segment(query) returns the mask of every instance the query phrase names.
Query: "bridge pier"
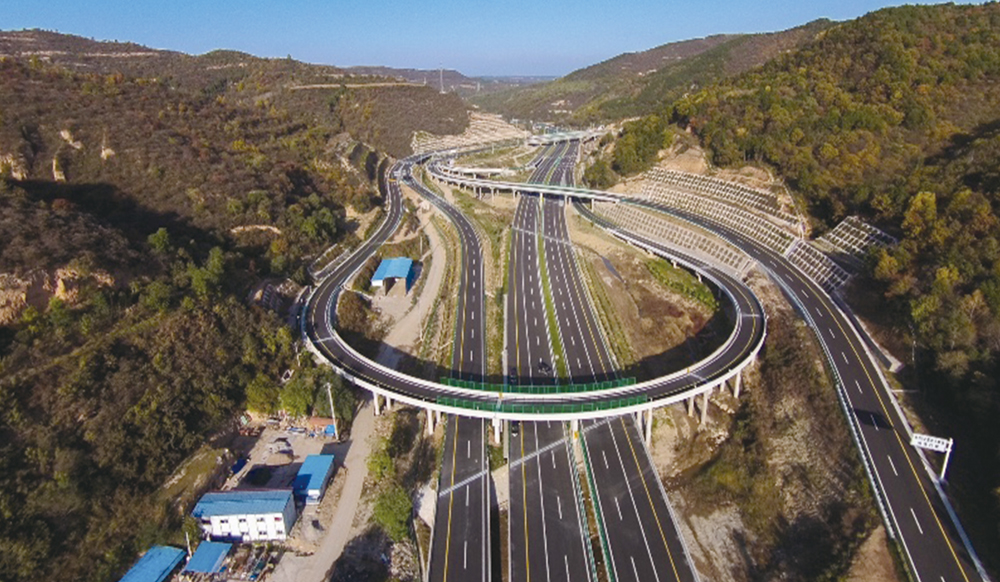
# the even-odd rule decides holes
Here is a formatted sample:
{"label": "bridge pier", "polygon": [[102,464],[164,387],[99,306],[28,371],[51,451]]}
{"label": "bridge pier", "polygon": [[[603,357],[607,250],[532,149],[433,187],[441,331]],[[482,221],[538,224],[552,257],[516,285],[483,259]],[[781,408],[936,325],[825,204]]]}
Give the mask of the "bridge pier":
{"label": "bridge pier", "polygon": [[687,406],[687,413],[689,417],[694,417],[695,396],[691,396],[686,400]]}
{"label": "bridge pier", "polygon": [[577,438],[580,430],[579,423],[579,419],[571,419],[570,423],[570,427],[573,438]]}
{"label": "bridge pier", "polygon": [[380,396],[377,393],[373,392],[374,412],[375,416],[380,416],[381,414]]}
{"label": "bridge pier", "polygon": [[501,444],[502,428],[502,421],[498,418],[492,419],[493,435],[493,439],[495,444]]}
{"label": "bridge pier", "polygon": [[707,416],[709,404],[709,400],[712,390],[711,388],[703,393],[703,399],[700,414],[700,425],[704,425],[707,420]]}
{"label": "bridge pier", "polygon": [[390,411],[392,410],[393,402],[391,398],[387,396],[385,398],[385,405],[386,411]]}
{"label": "bridge pier", "polygon": [[653,409],[651,408],[646,411],[645,432],[645,442],[647,447],[651,447],[651,442],[653,419]]}
{"label": "bridge pier", "polygon": [[433,436],[434,432],[435,424],[435,420],[436,414],[434,410],[428,408],[426,409],[427,419],[426,423],[428,436]]}
{"label": "bridge pier", "polygon": [[742,370],[733,378],[733,392],[734,398],[739,398],[741,388],[741,384]]}

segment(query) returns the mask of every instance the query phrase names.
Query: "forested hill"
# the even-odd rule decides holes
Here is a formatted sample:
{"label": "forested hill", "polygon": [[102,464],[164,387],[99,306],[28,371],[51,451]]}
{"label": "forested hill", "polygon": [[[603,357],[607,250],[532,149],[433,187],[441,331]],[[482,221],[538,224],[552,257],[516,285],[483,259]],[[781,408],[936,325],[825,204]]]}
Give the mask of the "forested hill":
{"label": "forested hill", "polygon": [[77,36],[40,30],[0,31],[0,56],[26,63],[48,64],[77,73],[141,79],[209,99],[221,97],[233,104],[276,109],[329,132],[346,132],[382,152],[401,157],[410,153],[410,141],[415,130],[445,135],[461,133],[468,125],[467,107],[455,93],[441,94],[435,86],[400,85],[395,77],[378,74],[357,74],[339,67],[304,63],[290,58],[262,58],[232,50],[218,50],[195,56],[173,51],[159,50],[128,42],[101,42]]}
{"label": "forested hill", "polygon": [[1000,391],[1000,159],[1000,4],[901,7],[881,10],[828,30],[818,40],[742,76],[722,81],[675,102],[662,117],[650,117],[629,125],[615,147],[614,164],[632,174],[649,164],[671,131],[692,128],[718,166],[759,163],[776,169],[802,199],[820,232],[848,214],[859,214],[902,237],[899,247],[872,258],[871,273],[878,283],[867,290],[903,345],[914,339],[916,360],[910,379],[945,432],[964,444],[965,456],[958,459],[951,481],[963,507],[963,523],[974,531],[979,552],[997,568],[1000,544],[996,525],[1000,519]]}
{"label": "forested hill", "polygon": [[648,114],[659,110],[664,103],[718,79],[746,71],[814,38],[816,34],[833,24],[826,20],[818,20],[803,26],[780,32],[760,34],[717,35],[667,44],[644,51],[619,55],[600,63],[573,72],[552,82],[498,92],[470,100],[486,109],[514,117],[582,124]]}
{"label": "forested hill", "polygon": [[[334,375],[295,359],[294,331],[269,312],[246,304],[247,293],[263,278],[304,280],[307,261],[333,243],[350,244],[362,235],[344,211],[373,212],[381,200],[374,181],[389,159],[345,132],[354,116],[377,133],[378,107],[392,107],[376,94],[360,97],[353,91],[287,91],[287,99],[254,101],[250,93],[268,85],[271,73],[263,69],[214,89],[119,73],[81,73],[39,58],[0,57],[0,465],[0,580],[116,580],[151,543],[183,544],[182,522],[196,489],[191,478],[169,491],[161,487],[182,461],[215,436],[225,434],[245,408],[272,413],[279,405],[300,415],[330,413],[325,390],[320,399],[318,389],[330,381],[338,413],[351,414],[353,396]],[[402,96],[421,107],[423,88],[406,88]],[[208,451],[209,471],[225,444]],[[280,374],[294,369],[294,380],[279,384]],[[405,108],[384,115],[406,116]],[[315,108],[291,108],[298,101]]]}

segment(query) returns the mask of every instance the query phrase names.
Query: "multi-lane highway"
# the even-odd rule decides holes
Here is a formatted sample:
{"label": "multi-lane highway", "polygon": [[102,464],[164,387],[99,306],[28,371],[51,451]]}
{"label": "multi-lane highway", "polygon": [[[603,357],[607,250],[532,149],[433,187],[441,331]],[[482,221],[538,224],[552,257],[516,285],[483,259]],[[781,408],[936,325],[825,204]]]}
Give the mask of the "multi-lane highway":
{"label": "multi-lane highway", "polygon": [[575,481],[577,476],[564,423],[555,421],[523,422],[517,435],[510,435],[510,469],[509,540],[510,582],[587,582],[592,580],[592,564],[587,546],[586,517],[581,512]]}
{"label": "multi-lane highway", "polygon": [[[563,422],[524,422],[517,434],[509,433],[510,466],[509,475],[509,569],[511,582],[592,580],[592,563],[587,549],[585,516],[581,515],[575,485],[576,474]],[[559,381],[548,324],[539,253],[541,200],[537,196],[523,195],[515,210],[508,275],[507,340],[508,382],[522,384],[551,384]],[[567,149],[564,143],[551,146],[542,152],[531,181],[551,179]]]}
{"label": "multi-lane highway", "polygon": [[659,478],[631,416],[625,415],[603,421],[586,421],[582,432],[587,454],[587,469],[592,478],[595,510],[602,512],[600,522],[604,528],[607,547],[607,567],[613,580],[621,582],[667,581],[690,582],[697,580],[682,543]]}
{"label": "multi-lane highway", "polygon": [[[483,419],[452,417],[446,422],[444,450],[438,490],[429,574],[431,582],[489,580],[491,551],[489,531],[490,492],[490,477],[485,445]],[[466,380],[481,381],[485,378],[486,357],[483,270],[481,243],[469,219],[456,208],[417,180],[412,180],[414,188],[443,212],[458,232],[462,259],[457,300],[456,332],[452,354],[452,372],[455,377]]]}
{"label": "multi-lane highway", "polygon": [[790,264],[784,257],[767,249],[761,244],[698,216],[651,204],[644,204],[717,232],[745,251],[763,267],[799,308],[821,342],[828,357],[828,362],[839,379],[851,423],[859,435],[863,454],[876,487],[882,492],[885,513],[907,554],[918,580],[938,582],[966,582],[981,578],[941,500],[916,450],[910,445],[906,421],[894,404],[875,362],[861,339],[841,310],[820,287]]}
{"label": "multi-lane highway", "polygon": [[447,423],[444,451],[437,500],[429,573],[430,582],[444,582],[489,581],[491,574],[491,543],[489,534],[490,484],[484,434],[485,424],[482,419],[451,416]]}
{"label": "multi-lane highway", "polygon": [[[589,453],[589,471],[596,487],[594,503],[595,511],[602,512],[599,521],[600,533],[608,550],[606,567],[611,579],[621,582],[640,582],[647,580],[686,582],[696,580],[691,564],[687,561],[679,533],[668,509],[668,502],[643,441],[639,438],[630,414],[606,421],[589,424],[583,432],[584,445]],[[617,371],[587,295],[567,228],[565,199],[546,196],[543,208],[543,239],[551,295],[570,379],[577,383],[616,378]],[[571,141],[555,165],[548,182],[572,185],[578,144]],[[595,455],[604,461],[604,465],[593,466]]]}

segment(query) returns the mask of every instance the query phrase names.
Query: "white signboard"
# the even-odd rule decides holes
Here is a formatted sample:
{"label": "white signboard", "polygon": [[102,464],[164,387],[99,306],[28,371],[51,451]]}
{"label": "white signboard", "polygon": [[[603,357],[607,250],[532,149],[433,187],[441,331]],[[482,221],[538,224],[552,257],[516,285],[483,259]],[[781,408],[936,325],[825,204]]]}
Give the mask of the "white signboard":
{"label": "white signboard", "polygon": [[915,447],[932,450],[938,452],[950,452],[954,440],[941,438],[923,434],[914,433],[910,444]]}

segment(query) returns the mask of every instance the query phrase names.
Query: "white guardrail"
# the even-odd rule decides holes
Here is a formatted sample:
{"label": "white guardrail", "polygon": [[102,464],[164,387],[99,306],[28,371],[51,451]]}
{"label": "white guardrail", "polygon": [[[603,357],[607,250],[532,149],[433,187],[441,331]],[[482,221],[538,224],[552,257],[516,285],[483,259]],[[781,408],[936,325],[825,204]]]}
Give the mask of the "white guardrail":
{"label": "white guardrail", "polygon": [[[695,365],[668,375],[636,384],[588,391],[541,394],[514,392],[494,392],[447,385],[403,374],[369,359],[360,354],[341,337],[331,325],[328,329],[329,336],[316,340],[320,343],[334,342],[357,362],[397,381],[402,386],[417,386],[446,398],[449,394],[454,397],[482,403],[488,406],[504,403],[531,404],[535,402],[549,404],[579,404],[615,398],[622,399],[645,395],[650,388],[690,375],[695,384],[690,387],[661,397],[634,404],[585,411],[541,413],[478,409],[453,406],[417,397],[377,383],[373,379],[360,377],[329,358],[314,344],[314,340],[306,331],[307,317],[302,318],[302,333],[308,350],[315,356],[333,367],[342,377],[377,394],[416,406],[462,415],[483,418],[564,420],[598,418],[643,411],[679,402],[716,388],[731,380],[755,359],[763,345],[766,330],[745,356],[725,372],[703,382],[698,375],[699,371],[718,360],[735,342],[745,318],[737,312],[735,328],[723,345]],[[709,272],[681,257],[677,257],[632,238],[629,242],[684,265],[707,278],[725,293],[734,306],[737,302],[731,291]],[[324,308],[327,321],[331,321],[339,291],[330,294],[328,305],[314,306],[315,292],[321,286],[321,282],[309,294],[304,307],[304,314],[315,308]],[[629,235],[618,228],[615,235],[628,241]],[[366,248],[363,244],[350,253],[350,257]],[[336,261],[340,264],[349,259]]]}

